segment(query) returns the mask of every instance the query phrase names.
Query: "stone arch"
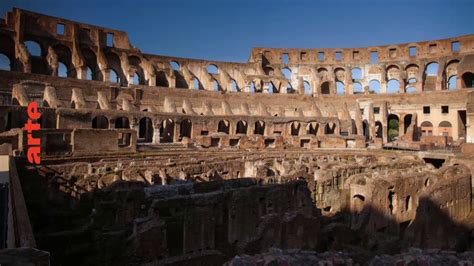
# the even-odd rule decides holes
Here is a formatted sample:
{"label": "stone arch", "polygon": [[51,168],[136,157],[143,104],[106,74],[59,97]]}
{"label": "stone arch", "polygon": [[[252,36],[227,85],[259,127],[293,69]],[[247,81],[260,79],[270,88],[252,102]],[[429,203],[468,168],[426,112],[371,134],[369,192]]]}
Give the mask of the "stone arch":
{"label": "stone arch", "polygon": [[242,134],[246,135],[247,133],[247,129],[248,125],[246,121],[242,120],[241,120],[237,122],[236,129],[236,134]]}
{"label": "stone arch", "polygon": [[474,74],[471,72],[466,72],[462,74],[462,79],[464,89],[465,88],[474,88]]}
{"label": "stone arch", "polygon": [[138,137],[140,142],[147,143],[152,143],[154,131],[152,121],[149,117],[144,117],[139,120],[139,126]]}
{"label": "stone arch", "polygon": [[4,70],[16,70],[15,63],[14,65],[15,59],[15,44],[13,40],[9,35],[3,34],[0,33],[0,41],[1,39],[0,46],[0,53],[4,55],[8,58],[9,68]]}
{"label": "stone arch", "polygon": [[230,124],[228,120],[220,120],[218,123],[217,133],[218,132],[228,134],[229,134]]}
{"label": "stone arch", "polygon": [[[115,53],[110,51],[105,54],[105,55],[107,62],[107,67],[110,71],[111,72],[113,71],[117,78],[116,80],[110,80],[110,81],[120,83],[125,83],[127,82],[127,78],[126,78],[121,66],[121,62],[120,57]],[[110,75],[111,77],[110,78],[112,79],[112,75]]]}
{"label": "stone arch", "polygon": [[300,131],[301,125],[299,122],[292,122],[290,125],[290,132],[291,136],[298,136],[300,135]]}
{"label": "stone arch", "polygon": [[390,114],[389,116],[388,114],[387,121],[388,124],[387,129],[387,133],[388,141],[390,142],[395,140],[398,139],[399,135],[399,117],[395,114]]}
{"label": "stone arch", "polygon": [[423,121],[420,125],[420,129],[422,137],[423,136],[432,136],[433,134],[433,124],[429,121]]}
{"label": "stone arch", "polygon": [[173,120],[171,119],[164,119],[160,124],[160,143],[170,143],[174,142],[174,136],[175,124]]}
{"label": "stone arch", "polygon": [[81,48],[81,53],[83,57],[85,65],[91,70],[91,74],[92,80],[102,81],[103,77],[97,62],[97,57],[95,52],[88,48]]}
{"label": "stone arch", "polygon": [[102,115],[98,115],[92,119],[92,128],[103,129],[108,129],[109,127],[109,123],[108,118]]}
{"label": "stone arch", "polygon": [[119,117],[115,119],[115,128],[124,128],[128,129],[130,128],[129,119],[126,117]]}
{"label": "stone arch", "polygon": [[255,122],[254,131],[254,135],[264,135],[265,133],[265,122],[260,120],[259,120]]}
{"label": "stone arch", "polygon": [[214,64],[209,64],[207,67],[207,72],[210,74],[218,74],[219,72],[219,68]]}
{"label": "stone arch", "polygon": [[192,129],[193,129],[191,120],[187,119],[185,119],[181,121],[180,126],[180,139],[183,139],[184,137],[191,138],[192,136]]}
{"label": "stone arch", "polygon": [[374,79],[369,81],[369,93],[374,94],[379,94],[381,90],[381,85],[379,80]]}
{"label": "stone arch", "polygon": [[328,122],[325,126],[325,134],[327,135],[331,135],[336,133],[335,131],[336,127],[336,124],[332,122]]}
{"label": "stone arch", "polygon": [[329,95],[330,93],[330,85],[329,81],[326,81],[322,83],[321,86],[321,94],[324,95]]}
{"label": "stone arch", "polygon": [[31,73],[40,74],[50,75],[51,74],[45,56],[45,49],[41,42],[34,40],[25,40],[25,42],[24,43],[30,53],[31,67]]}
{"label": "stone arch", "polygon": [[383,126],[381,122],[380,121],[376,121],[375,124],[375,128],[376,138],[382,138],[383,136]]}

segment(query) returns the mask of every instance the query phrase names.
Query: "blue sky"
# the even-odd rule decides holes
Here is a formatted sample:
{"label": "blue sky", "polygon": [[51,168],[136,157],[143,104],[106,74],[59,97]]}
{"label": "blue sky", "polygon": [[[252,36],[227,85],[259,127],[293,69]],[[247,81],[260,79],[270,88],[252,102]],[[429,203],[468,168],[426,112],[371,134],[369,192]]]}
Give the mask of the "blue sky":
{"label": "blue sky", "polygon": [[132,44],[147,53],[216,60],[243,62],[247,61],[252,47],[334,48],[341,47],[358,47],[409,42],[444,38],[474,33],[474,0],[427,0],[373,1],[327,0],[323,1],[255,0],[188,0],[136,0],[132,1],[92,0],[27,0],[23,1],[1,0],[0,5],[0,12],[2,16],[14,6],[50,15],[121,30],[127,31]]}

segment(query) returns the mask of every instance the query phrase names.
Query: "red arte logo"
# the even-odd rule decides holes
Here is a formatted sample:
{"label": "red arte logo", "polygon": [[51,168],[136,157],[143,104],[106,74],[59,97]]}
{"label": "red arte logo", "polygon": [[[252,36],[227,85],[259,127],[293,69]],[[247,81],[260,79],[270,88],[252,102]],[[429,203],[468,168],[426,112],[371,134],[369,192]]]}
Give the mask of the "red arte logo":
{"label": "red arte logo", "polygon": [[38,106],[37,102],[30,102],[27,108],[28,118],[27,124],[25,122],[24,128],[27,132],[27,143],[28,147],[27,154],[28,162],[32,164],[40,164],[40,154],[41,150],[40,145],[40,138],[33,137],[33,132],[41,129],[41,125],[35,122],[42,116],[38,111]]}

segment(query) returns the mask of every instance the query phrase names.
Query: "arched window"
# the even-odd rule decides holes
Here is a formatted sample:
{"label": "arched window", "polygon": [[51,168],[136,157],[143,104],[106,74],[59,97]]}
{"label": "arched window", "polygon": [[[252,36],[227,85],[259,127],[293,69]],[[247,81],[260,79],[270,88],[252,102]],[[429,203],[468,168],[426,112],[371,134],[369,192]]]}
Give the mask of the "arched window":
{"label": "arched window", "polygon": [[416,87],[410,86],[408,86],[405,90],[406,93],[415,93],[417,92]]}
{"label": "arched window", "polygon": [[110,71],[109,78],[110,82],[116,83],[120,83],[120,79],[119,76],[118,76],[116,71],[112,69],[110,69]]}
{"label": "arched window", "polygon": [[356,94],[361,94],[363,93],[363,89],[361,84],[357,82],[355,83],[353,83],[353,93]]}
{"label": "arched window", "polygon": [[174,130],[175,124],[173,120],[171,119],[167,119],[163,121],[162,121],[160,125],[160,143],[172,143],[174,140]]}
{"label": "arched window", "polygon": [[127,117],[118,117],[117,119],[116,117],[115,124],[115,128],[128,128],[126,129],[130,128],[129,121]]}
{"label": "arched window", "polygon": [[229,134],[229,129],[230,125],[229,121],[225,120],[220,120],[218,124],[218,128],[217,132],[226,133],[224,134]]}
{"label": "arched window", "polygon": [[362,79],[362,72],[360,68],[354,68],[351,70],[352,78],[353,80],[357,80]]}
{"label": "arched window", "polygon": [[467,72],[462,75],[462,78],[464,85],[465,88],[474,88],[474,74],[470,72]]}
{"label": "arched window", "polygon": [[94,117],[92,121],[92,128],[101,129],[108,129],[109,127],[109,123],[108,119],[105,116],[99,115],[95,117]]}
{"label": "arched window", "polygon": [[170,64],[171,68],[175,71],[179,71],[180,69],[180,65],[179,63],[175,61],[171,61]]}
{"label": "arched window", "polygon": [[212,64],[210,65],[208,65],[207,70],[208,73],[211,74],[218,74],[218,70],[219,71],[217,66]]}
{"label": "arched window", "polygon": [[393,80],[389,80],[387,84],[387,90],[386,90],[388,94],[398,93],[400,88],[400,84],[398,80],[392,79]]}
{"label": "arched window", "polygon": [[235,80],[231,80],[231,91],[234,92],[240,91],[239,90],[237,84]]}
{"label": "arched window", "polygon": [[255,124],[254,130],[254,134],[259,135],[264,135],[265,127],[265,122],[263,121],[256,121]]}
{"label": "arched window", "polygon": [[380,82],[377,80],[371,80],[369,83],[369,93],[374,94],[379,94],[380,92]]}
{"label": "arched window", "polygon": [[308,81],[304,81],[304,94],[307,95],[311,95],[312,93],[312,89]]}
{"label": "arched window", "polygon": [[252,81],[250,84],[249,88],[249,92],[254,93],[255,91],[255,83]]}
{"label": "arched window", "polygon": [[196,78],[193,79],[194,88],[195,90],[199,90],[201,86],[200,87],[200,83],[198,79]]}
{"label": "arched window", "polygon": [[86,79],[89,80],[93,80],[93,73],[90,67],[87,67],[86,70]]}
{"label": "arched window", "polygon": [[327,80],[325,83],[324,81],[321,85],[321,94],[325,95],[329,95],[330,93],[330,88],[329,83]]}
{"label": "arched window", "polygon": [[180,125],[180,139],[185,138],[183,137],[191,138],[192,134],[192,122],[188,119],[186,119],[182,121]]}
{"label": "arched window", "polygon": [[27,41],[24,43],[28,50],[31,55],[34,56],[40,57],[42,55],[42,51],[41,47],[37,42],[33,41]]}
{"label": "arched window", "polygon": [[147,117],[144,117],[140,119],[139,124],[139,133],[138,131],[139,137],[138,135],[140,142],[146,143],[148,143],[152,142],[153,136],[153,132],[154,132],[152,123],[151,119]]}
{"label": "arched window", "polygon": [[448,121],[444,121],[440,122],[438,129],[440,135],[445,136],[452,136],[452,124]]}
{"label": "arched window", "polygon": [[336,93],[339,95],[344,95],[345,93],[345,87],[344,83],[340,82],[342,81],[337,81],[336,84]]}
{"label": "arched window", "polygon": [[217,91],[216,92],[220,90],[220,88],[219,83],[215,80],[213,80],[213,91]]}
{"label": "arched window", "polygon": [[398,139],[399,133],[399,120],[398,116],[394,114],[390,114],[387,119],[388,123],[387,131],[388,141],[390,142],[395,140]]}
{"label": "arched window", "polygon": [[438,71],[438,66],[440,65],[436,62],[431,62],[433,63],[429,63],[426,67],[425,74],[428,76],[436,76]]}
{"label": "arched window", "polygon": [[139,85],[140,83],[140,77],[137,72],[136,74],[135,72],[133,79],[133,84],[135,85]]}
{"label": "arched window", "polygon": [[447,86],[448,90],[455,90],[457,85],[456,86],[457,80],[457,76],[455,75],[453,76],[452,76],[448,79]]}
{"label": "arched window", "polygon": [[420,127],[421,131],[421,135],[424,136],[432,136],[433,134],[433,125],[432,123],[428,121],[425,121],[421,123]]}
{"label": "arched window", "polygon": [[67,67],[64,63],[60,62],[59,61],[58,72],[58,77],[68,77],[68,69]]}
{"label": "arched window", "polygon": [[290,129],[292,137],[293,136],[299,136],[301,124],[297,122],[292,122],[294,123],[291,123]]}
{"label": "arched window", "polygon": [[236,128],[236,134],[242,134],[246,135],[247,133],[247,122],[245,121],[238,121]]}
{"label": "arched window", "polygon": [[291,80],[292,73],[290,69],[288,68],[283,68],[282,71],[283,74],[286,79]]}
{"label": "arched window", "polygon": [[11,65],[11,61],[10,61],[9,57],[4,54],[0,53],[0,69],[2,70],[6,70],[11,71],[12,69]]}

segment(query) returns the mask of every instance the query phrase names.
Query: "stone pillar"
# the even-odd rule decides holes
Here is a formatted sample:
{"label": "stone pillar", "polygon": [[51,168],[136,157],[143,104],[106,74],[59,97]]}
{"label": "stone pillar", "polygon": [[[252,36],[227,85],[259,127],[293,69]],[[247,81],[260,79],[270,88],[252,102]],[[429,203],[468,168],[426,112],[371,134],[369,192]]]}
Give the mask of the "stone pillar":
{"label": "stone pillar", "polygon": [[160,135],[161,121],[157,120],[152,122],[154,123],[153,130],[153,136],[152,143],[156,144],[160,143]]}

